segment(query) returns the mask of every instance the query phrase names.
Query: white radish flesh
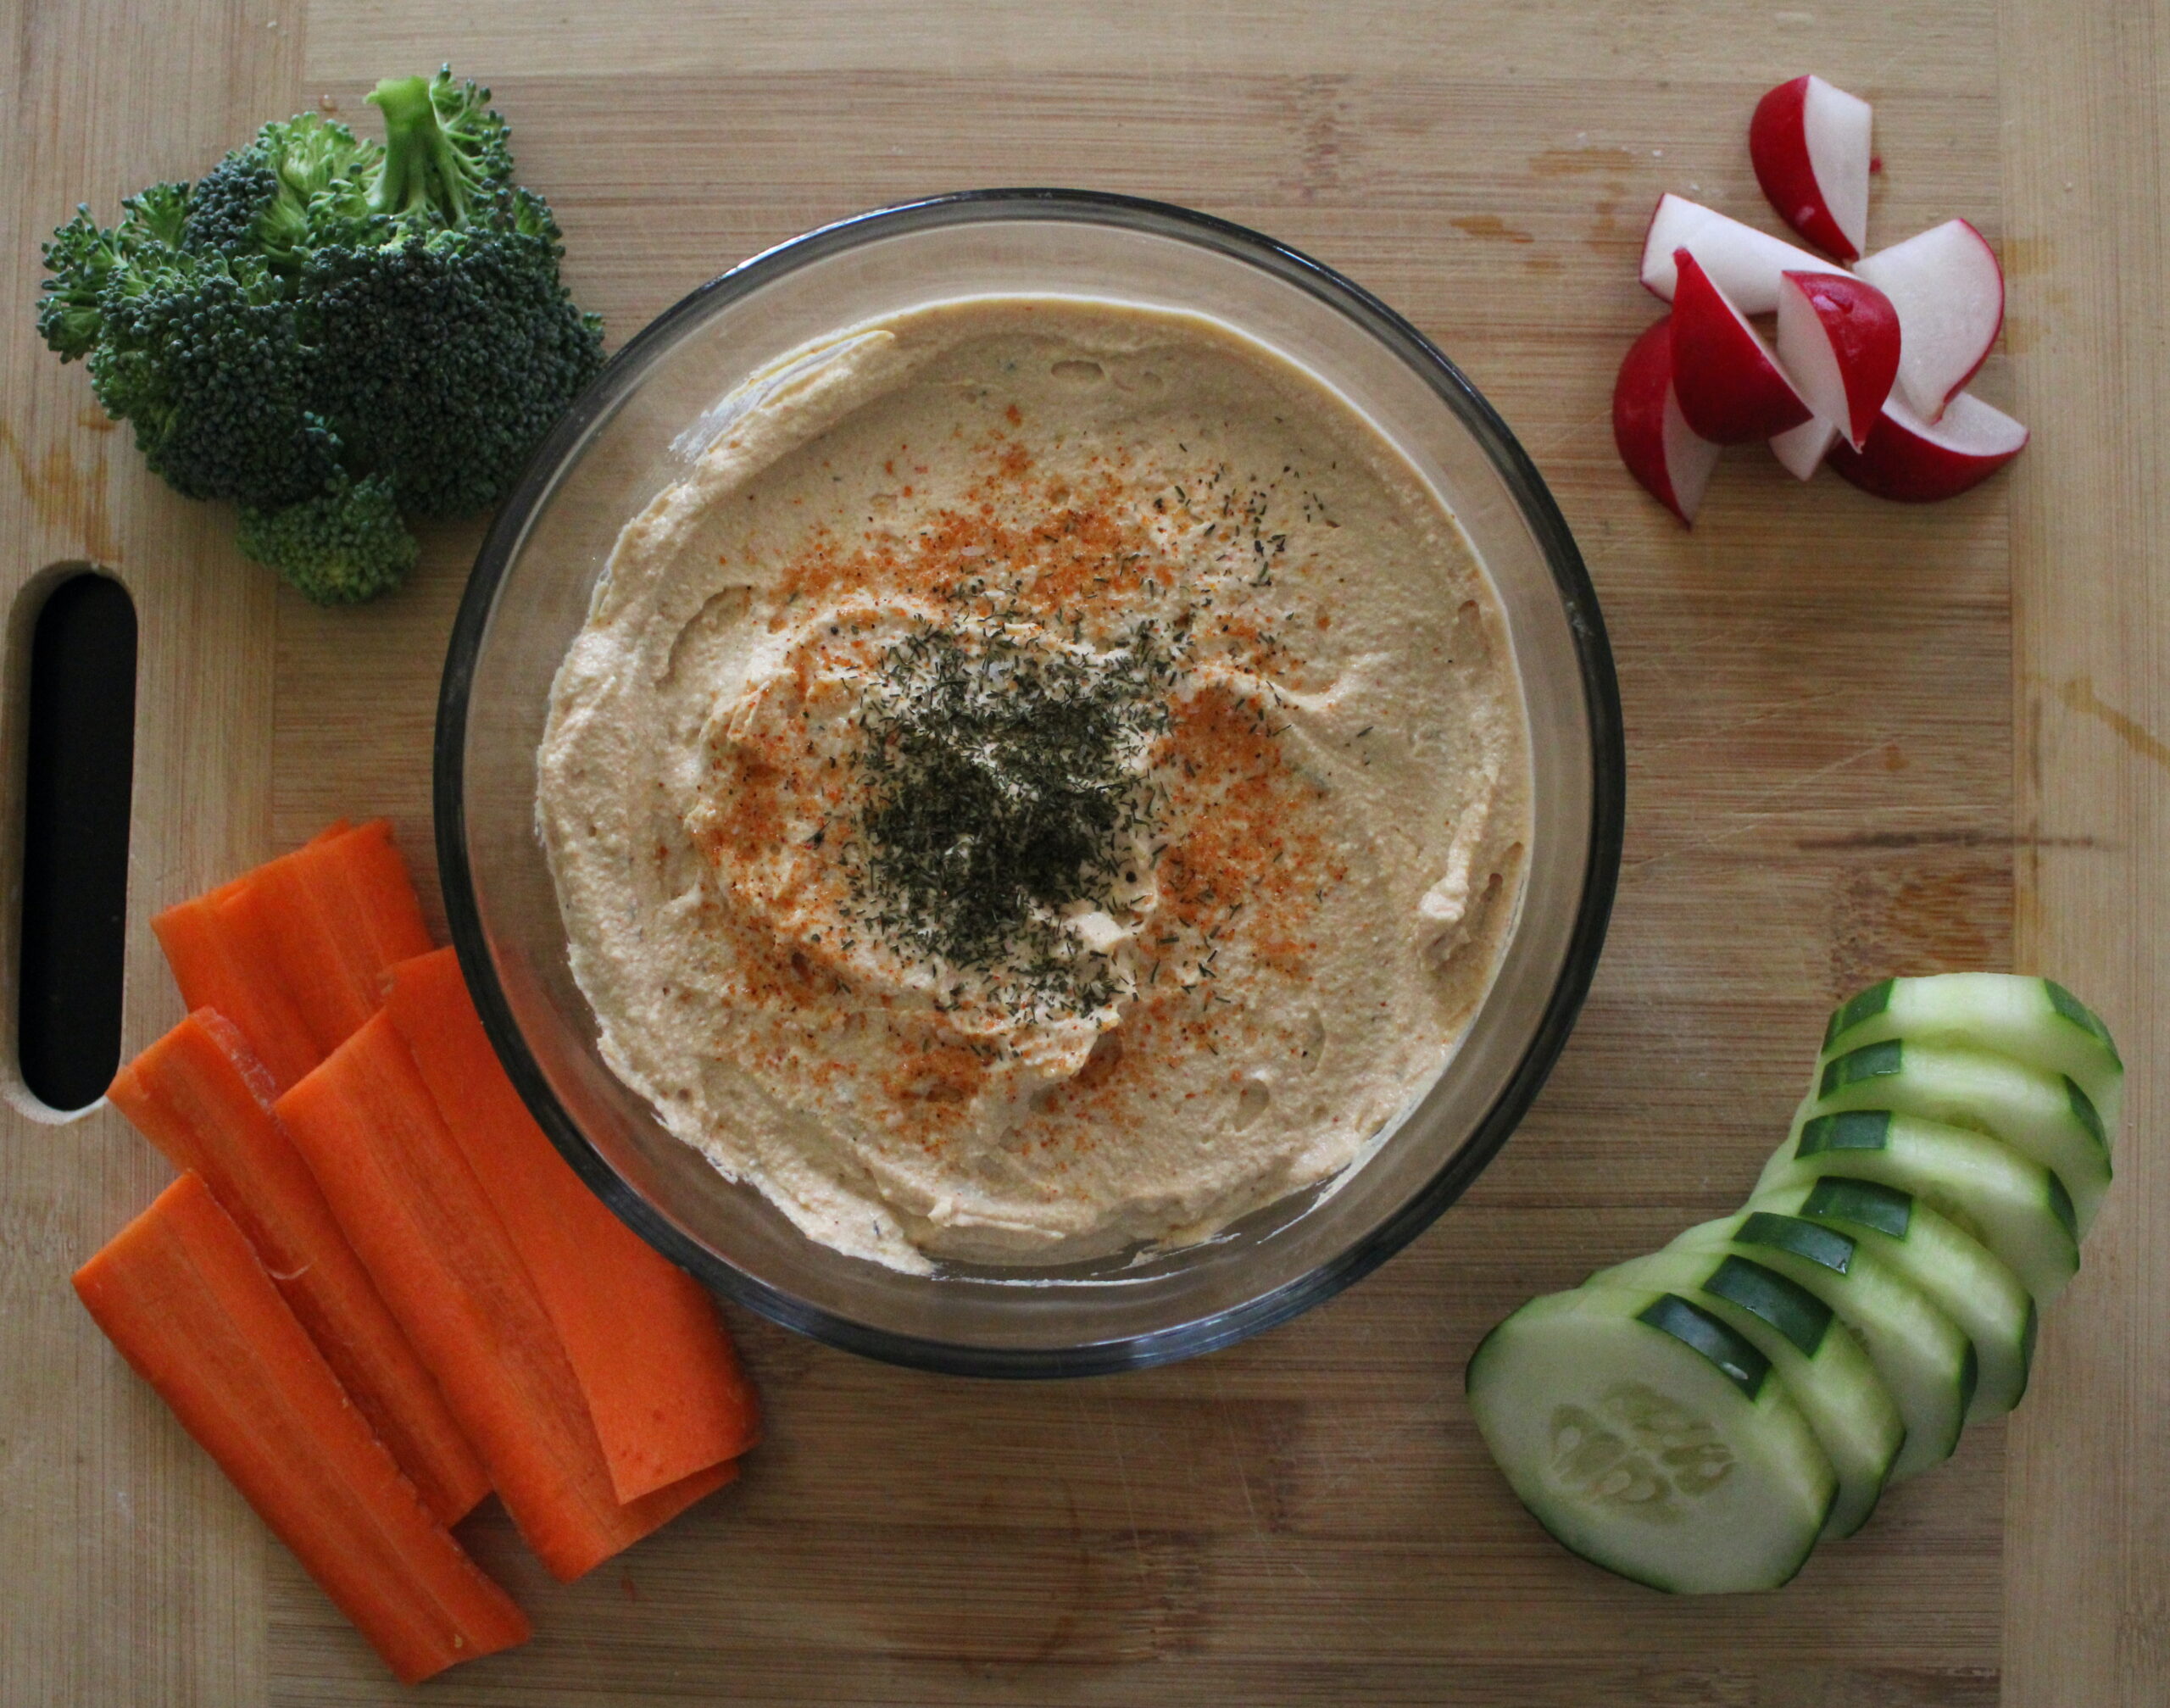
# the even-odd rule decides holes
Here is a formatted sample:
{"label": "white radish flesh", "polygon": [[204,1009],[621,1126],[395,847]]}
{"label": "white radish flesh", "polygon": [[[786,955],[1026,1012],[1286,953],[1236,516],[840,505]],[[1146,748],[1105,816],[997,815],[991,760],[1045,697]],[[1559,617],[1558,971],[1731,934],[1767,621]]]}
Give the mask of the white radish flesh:
{"label": "white radish flesh", "polygon": [[1908,405],[1918,415],[1934,423],[1971,380],[1995,341],[2004,314],[2004,283],[2000,266],[1987,240],[1968,221],[1954,219],[1862,259],[1854,270],[1887,295],[1900,319],[1902,345],[1897,383]]}
{"label": "white radish flesh", "polygon": [[1788,270],[1843,274],[1844,269],[1707,207],[1668,192],[1660,199],[1647,229],[1640,274],[1643,285],[1670,303],[1677,286],[1676,249],[1688,248],[1718,288],[1745,314],[1768,313],[1777,309],[1780,276]]}
{"label": "white radish flesh", "polygon": [[1808,481],[1824,459],[1837,437],[1837,429],[1819,416],[1815,416],[1790,431],[1772,437],[1769,442],[1775,457],[1800,481]]}

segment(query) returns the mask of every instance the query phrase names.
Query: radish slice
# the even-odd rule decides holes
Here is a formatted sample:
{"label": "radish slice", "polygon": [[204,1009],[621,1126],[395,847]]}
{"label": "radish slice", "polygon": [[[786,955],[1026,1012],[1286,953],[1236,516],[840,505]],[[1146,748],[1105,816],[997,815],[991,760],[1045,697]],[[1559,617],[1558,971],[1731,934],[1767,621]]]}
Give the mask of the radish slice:
{"label": "radish slice", "polygon": [[1929,502],[1950,498],[1981,482],[2023,450],[2030,435],[2023,424],[1967,392],[1952,398],[1939,422],[1927,422],[1896,395],[1886,402],[1865,446],[1858,453],[1842,444],[1833,447],[1829,459],[1838,474],[1872,495],[1903,502]]}
{"label": "radish slice", "polygon": [[1857,449],[1864,443],[1893,386],[1900,360],[1900,335],[1898,317],[1889,299],[1874,287],[1850,275],[1784,273],[1778,300],[1778,352],[1780,362],[1815,412],[1830,423]]}
{"label": "radish slice", "polygon": [[1934,422],[1977,372],[1998,336],[2004,314],[2004,277],[1994,251],[1978,231],[1965,220],[1953,219],[1861,260],[1854,271],[1887,294],[1899,315],[1903,339],[1897,384],[1911,409]]}
{"label": "radish slice", "polygon": [[1616,447],[1631,475],[1686,524],[1692,524],[1720,453],[1720,447],[1695,435],[1681,413],[1673,384],[1671,316],[1647,328],[1631,348],[1620,368],[1613,398],[1613,423]]}
{"label": "radish slice", "polygon": [[1837,429],[1820,417],[1811,416],[1810,420],[1789,431],[1772,437],[1769,443],[1775,456],[1797,479],[1805,481],[1811,478],[1837,439]]}
{"label": "radish slice", "polygon": [[1687,248],[1677,252],[1678,281],[1672,318],[1672,376],[1680,409],[1689,426],[1699,437],[1720,444],[1743,443],[1771,437],[1811,419],[1811,410],[1779,367],[1771,347],[1711,281]]}
{"label": "radish slice", "polygon": [[1644,287],[1670,303],[1677,287],[1676,251],[1689,248],[1711,278],[1742,313],[1751,315],[1772,311],[1777,307],[1780,275],[1788,270],[1840,274],[1843,269],[1701,204],[1667,192],[1658,203],[1647,229],[1640,275]]}
{"label": "radish slice", "polygon": [[1772,207],[1802,238],[1847,261],[1859,256],[1865,248],[1872,157],[1872,106],[1815,75],[1803,75],[1770,91],[1760,101],[1750,126],[1750,151],[1756,176]]}

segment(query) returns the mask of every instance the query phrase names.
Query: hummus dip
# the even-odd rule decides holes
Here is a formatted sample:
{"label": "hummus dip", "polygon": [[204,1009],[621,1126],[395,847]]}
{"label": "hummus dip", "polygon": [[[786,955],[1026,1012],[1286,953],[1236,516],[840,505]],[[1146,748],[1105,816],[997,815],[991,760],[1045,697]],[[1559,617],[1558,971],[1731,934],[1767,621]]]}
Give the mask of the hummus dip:
{"label": "hummus dip", "polygon": [[538,815],[580,986],[594,1008],[604,1058],[673,1132],[830,1247],[911,1271],[942,1260],[1039,1265],[1205,1238],[1232,1219],[1349,1166],[1443,1069],[1485,992],[1520,900],[1529,790],[1526,717],[1496,598],[1449,510],[1372,425],[1318,379],[1215,320],[1094,300],[1008,297],[957,300],[852,329],[771,367],[719,405],[686,472],[626,526],[556,681],[539,762]]}

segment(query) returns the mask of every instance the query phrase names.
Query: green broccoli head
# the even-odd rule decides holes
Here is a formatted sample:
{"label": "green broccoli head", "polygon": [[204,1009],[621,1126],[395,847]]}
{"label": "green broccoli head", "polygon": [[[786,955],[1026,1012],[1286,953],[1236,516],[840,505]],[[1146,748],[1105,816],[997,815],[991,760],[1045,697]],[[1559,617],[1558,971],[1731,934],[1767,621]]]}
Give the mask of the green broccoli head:
{"label": "green broccoli head", "polygon": [[298,269],[312,249],[324,242],[375,241],[383,227],[370,188],[381,173],[383,148],[359,139],[344,125],[317,114],[307,114],[264,125],[249,145],[228,154],[191,191],[186,242],[205,253],[257,255],[275,270]]}
{"label": "green broccoli head", "polygon": [[[186,496],[239,501],[253,554],[277,564],[381,561],[398,515],[454,515],[501,498],[529,453],[602,363],[600,321],[579,311],[559,279],[561,237],[546,203],[514,185],[509,131],[486,91],[443,69],[432,78],[386,80],[370,97],[384,113],[387,142],[365,142],[337,121],[311,113],[267,125],[192,186],[158,185],[124,203],[121,221],[105,231],[83,209],[48,242],[39,331],[63,360],[87,359],[93,390],[109,414],[131,422],[149,465]],[[318,584],[378,588],[397,582],[398,573],[369,576],[290,570]]]}
{"label": "green broccoli head", "polygon": [[182,247],[192,253],[207,256],[239,256],[259,248],[254,230],[280,189],[276,169],[260,147],[253,146],[229,153],[190,189],[188,211],[182,234]]}
{"label": "green broccoli head", "polygon": [[306,334],[320,356],[320,394],[344,432],[355,465],[387,471],[409,510],[420,515],[461,515],[503,498],[535,446],[601,365],[601,324],[578,309],[557,279],[557,247],[553,239],[515,230],[446,230],[376,249],[317,251],[303,276]]}
{"label": "green broccoli head", "polygon": [[86,207],[79,207],[73,220],[57,229],[43,251],[47,273],[36,322],[41,337],[64,362],[81,359],[96,348],[104,325],[101,307],[104,288],[125,262],[117,231],[97,227]]}
{"label": "green broccoli head", "polygon": [[360,603],[399,586],[417,559],[420,547],[402,520],[391,482],[373,476],[356,483],[340,482],[330,492],[275,510],[242,509],[236,541],[244,554],[271,568],[313,603],[327,605]]}
{"label": "green broccoli head", "polygon": [[122,220],[112,229],[99,228],[86,206],[79,206],[72,220],[58,229],[42,249],[47,270],[38,319],[39,335],[64,362],[86,358],[96,349],[103,325],[102,307],[105,292],[139,269],[155,270],[173,249],[186,223],[189,203],[189,186],[159,184],[122,202]]}
{"label": "green broccoli head", "polygon": [[186,497],[275,505],[292,502],[323,487],[339,468],[337,435],[311,406],[314,387],[312,355],[299,344],[292,304],[259,265],[170,251],[136,256],[114,271],[97,296],[97,336],[86,357],[93,389],[109,414],[132,423],[137,445],[152,469]]}

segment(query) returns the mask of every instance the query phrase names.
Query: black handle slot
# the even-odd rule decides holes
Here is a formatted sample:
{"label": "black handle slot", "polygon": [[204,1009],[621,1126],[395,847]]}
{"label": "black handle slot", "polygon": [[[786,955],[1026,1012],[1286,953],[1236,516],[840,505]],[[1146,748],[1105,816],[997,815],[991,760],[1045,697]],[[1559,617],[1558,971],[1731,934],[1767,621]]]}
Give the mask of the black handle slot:
{"label": "black handle slot", "polygon": [[17,1022],[18,1060],[25,1087],[48,1108],[72,1111],[101,1099],[120,1062],[137,633],[133,602],[119,581],[86,571],[53,584],[37,615],[31,638],[26,711]]}

